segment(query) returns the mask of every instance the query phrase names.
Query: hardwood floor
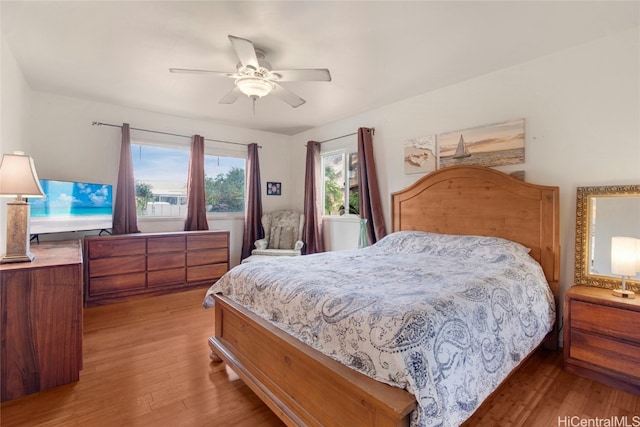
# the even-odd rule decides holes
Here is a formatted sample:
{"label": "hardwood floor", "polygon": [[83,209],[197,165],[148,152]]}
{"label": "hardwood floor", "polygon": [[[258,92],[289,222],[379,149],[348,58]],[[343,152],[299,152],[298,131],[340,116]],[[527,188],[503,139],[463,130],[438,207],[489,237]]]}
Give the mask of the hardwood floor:
{"label": "hardwood floor", "polygon": [[224,365],[210,363],[207,341],[213,330],[213,311],[204,309],[201,305],[206,289],[196,290],[115,304],[85,308],[84,313],[84,363],[79,382],[7,402],[2,403],[0,418],[2,426],[148,426],[281,426],[279,419],[240,381],[229,381]]}
{"label": "hardwood floor", "polygon": [[[79,382],[3,403],[0,412],[1,426],[148,426],[283,426],[281,422],[241,381],[230,379],[223,364],[209,363],[207,339],[212,333],[213,312],[200,307],[205,289],[191,291],[84,309],[84,365]],[[635,416],[640,417],[640,397],[605,386],[562,371],[562,353],[539,350],[501,387],[497,390],[464,426],[561,426],[559,418],[576,416],[585,419],[618,417],[627,416],[630,424]]]}

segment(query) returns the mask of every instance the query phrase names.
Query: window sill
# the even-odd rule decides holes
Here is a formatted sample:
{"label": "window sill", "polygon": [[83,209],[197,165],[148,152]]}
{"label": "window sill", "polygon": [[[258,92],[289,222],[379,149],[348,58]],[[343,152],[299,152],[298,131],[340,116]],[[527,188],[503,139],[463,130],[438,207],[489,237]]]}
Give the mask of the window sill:
{"label": "window sill", "polygon": [[[183,217],[174,217],[152,216],[138,216],[137,218],[139,222],[158,222],[179,221],[183,221],[186,219]],[[240,214],[225,214],[207,215],[207,220],[213,221],[218,220],[244,220],[244,213]]]}
{"label": "window sill", "polygon": [[346,214],[342,216],[323,216],[322,219],[324,221],[340,222],[355,223],[359,223],[360,219],[358,216],[351,214]]}

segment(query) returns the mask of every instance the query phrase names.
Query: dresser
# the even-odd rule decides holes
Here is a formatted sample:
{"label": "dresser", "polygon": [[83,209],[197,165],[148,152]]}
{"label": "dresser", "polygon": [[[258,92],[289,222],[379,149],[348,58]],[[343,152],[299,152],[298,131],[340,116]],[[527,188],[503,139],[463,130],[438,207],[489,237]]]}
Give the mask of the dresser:
{"label": "dresser", "polygon": [[0,319],[1,347],[0,351],[1,379],[1,400],[5,401],[65,384],[78,381],[82,363],[82,291],[83,270],[82,246],[79,241],[45,242],[30,246],[35,256],[35,261],[11,264],[0,264],[0,304],[3,315]]}
{"label": "dresser", "polygon": [[116,302],[142,296],[165,294],[199,286],[209,286],[229,270],[229,231],[192,231],[161,233],[143,233],[109,236],[86,236],[84,242],[85,266],[85,305],[92,305]]}
{"label": "dresser", "polygon": [[564,320],[564,368],[568,371],[635,394],[640,395],[640,298],[632,299],[623,299],[613,295],[610,289],[587,286],[575,286],[565,293]]}

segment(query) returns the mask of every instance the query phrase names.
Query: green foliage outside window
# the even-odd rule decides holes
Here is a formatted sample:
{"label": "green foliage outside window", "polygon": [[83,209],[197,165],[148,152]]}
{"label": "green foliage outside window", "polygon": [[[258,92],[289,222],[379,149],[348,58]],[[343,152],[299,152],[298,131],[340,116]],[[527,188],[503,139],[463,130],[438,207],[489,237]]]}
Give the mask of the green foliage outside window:
{"label": "green foliage outside window", "polygon": [[141,213],[145,211],[148,203],[153,201],[154,197],[151,185],[147,183],[139,181],[136,181],[135,185],[136,189],[136,204],[137,212]]}
{"label": "green foliage outside window", "polygon": [[343,208],[344,189],[338,184],[338,174],[331,165],[326,165],[324,170],[325,186],[325,210],[324,215],[338,215],[342,206]]}
{"label": "green foliage outside window", "polygon": [[244,195],[245,181],[244,170],[234,167],[226,174],[219,174],[216,178],[205,177],[205,188],[207,212],[240,212],[244,211]]}

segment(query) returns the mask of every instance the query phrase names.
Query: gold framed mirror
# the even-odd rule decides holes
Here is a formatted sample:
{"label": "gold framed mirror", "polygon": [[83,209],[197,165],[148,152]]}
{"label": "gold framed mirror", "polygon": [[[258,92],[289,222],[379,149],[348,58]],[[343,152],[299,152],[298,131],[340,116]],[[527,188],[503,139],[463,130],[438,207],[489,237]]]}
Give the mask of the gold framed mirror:
{"label": "gold framed mirror", "polygon": [[[620,236],[640,238],[640,185],[622,185],[612,186],[577,187],[576,222],[575,269],[575,284],[580,284],[612,289],[617,289],[621,287],[622,277],[611,273],[611,237]],[[626,279],[626,288],[640,294],[640,273]]]}

